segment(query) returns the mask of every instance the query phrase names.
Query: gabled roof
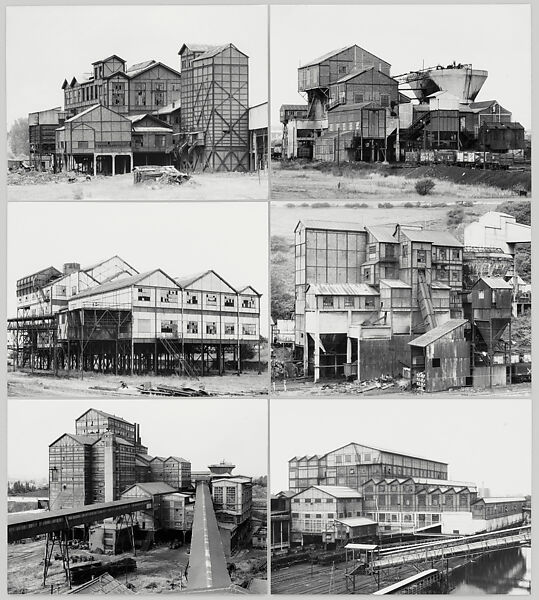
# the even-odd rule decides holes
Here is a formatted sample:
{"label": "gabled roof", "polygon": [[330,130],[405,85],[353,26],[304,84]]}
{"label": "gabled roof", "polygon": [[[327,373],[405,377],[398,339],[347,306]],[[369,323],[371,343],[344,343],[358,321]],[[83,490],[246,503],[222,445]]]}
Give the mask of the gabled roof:
{"label": "gabled roof", "polygon": [[185,463],[190,463],[191,462],[181,457],[175,456],[170,456],[164,461],[166,462],[170,460],[174,460],[178,462]]}
{"label": "gabled roof", "polygon": [[246,290],[252,290],[256,296],[260,297],[262,296],[253,286],[249,285],[247,285],[238,290],[238,293],[241,294],[245,294],[246,292]]}
{"label": "gabled roof", "polygon": [[335,498],[341,499],[352,498],[362,498],[362,494],[358,491],[348,487],[344,486],[334,486],[314,485],[294,495],[297,495],[310,489],[316,489],[322,492]]}
{"label": "gabled roof", "polygon": [[482,281],[487,284],[490,288],[495,289],[512,289],[512,285],[507,281],[501,277],[482,277],[478,280],[477,280],[473,287]]}
{"label": "gabled roof", "polygon": [[89,266],[86,266],[81,269],[82,270],[86,272],[104,264],[105,263],[115,258],[119,259],[120,260],[128,266],[134,271],[138,274],[138,270],[134,268],[121,257],[119,255],[115,255],[113,256],[93,264]]}
{"label": "gabled roof", "polygon": [[197,273],[196,274],[183,277],[175,278],[175,282],[183,289],[192,286],[192,284],[199,280],[203,277],[211,273],[212,273],[219,279],[229,287],[233,290],[233,292],[237,293],[237,290],[213,269],[210,269],[205,271]]}
{"label": "gabled roof", "polygon": [[135,593],[121,582],[113,577],[109,573],[105,573],[96,577],[95,577],[86,583],[67,592],[69,594],[102,594],[125,595],[130,595]]}
{"label": "gabled roof", "polygon": [[138,77],[141,74],[156,67],[160,66],[173,73],[179,77],[181,77],[180,73],[171,67],[161,62],[158,62],[152,59],[151,60],[136,64],[132,66],[126,70],[126,75],[131,79]]}
{"label": "gabled roof", "polygon": [[154,270],[108,282],[88,289],[72,297],[71,300],[77,300],[86,297],[88,297],[104,293],[134,286],[141,282],[152,274],[159,272],[169,279],[171,283],[178,285],[173,279],[160,269],[154,269]]}
{"label": "gabled roof", "polygon": [[54,445],[57,442],[64,437],[69,437],[78,443],[84,445],[92,445],[101,439],[101,435],[78,435],[69,433],[65,433],[61,435],[50,444],[49,443],[49,447]]}
{"label": "gabled roof", "polygon": [[70,118],[65,121],[67,123],[72,122],[79,119],[84,116],[101,106],[100,104],[95,104],[84,110],[74,116]]}
{"label": "gabled roof", "polygon": [[423,229],[409,228],[405,226],[401,226],[400,229],[405,236],[412,241],[419,242],[432,243],[432,245],[458,247],[463,247],[463,244],[456,239],[452,234],[446,231]]}
{"label": "gabled roof", "polygon": [[216,56],[231,46],[233,48],[241,54],[247,56],[245,53],[240,50],[232,43],[222,45],[213,47],[213,48],[208,50],[194,59],[196,61],[207,59]]}
{"label": "gabled roof", "polygon": [[354,78],[359,75],[363,74],[369,71],[373,71],[374,70],[384,77],[393,81],[398,85],[398,81],[393,78],[385,73],[377,70],[374,66],[371,66],[366,68],[362,69],[355,70],[344,76],[336,81],[335,83],[344,83]]}
{"label": "gabled roof", "polygon": [[324,295],[337,296],[378,296],[379,294],[375,289],[364,283],[358,283],[354,284],[350,283],[344,283],[342,284],[309,284],[306,289],[316,296]]}
{"label": "gabled roof", "polygon": [[79,420],[89,412],[93,410],[94,411],[100,414],[105,417],[114,419],[128,424],[133,425],[133,424],[128,421],[127,421],[121,417],[108,413],[99,409],[91,408],[89,408],[77,418],[76,417],[75,422]]}
{"label": "gabled roof", "polygon": [[447,463],[422,456],[418,456],[417,454],[411,454],[407,453],[369,445],[352,441],[340,447],[330,451],[323,455],[322,458],[326,457],[329,453],[335,452],[344,448],[351,445],[357,446],[361,446],[367,448],[371,450],[375,450],[379,452],[412,458],[423,460],[439,464],[447,465]]}
{"label": "gabled roof", "polygon": [[468,105],[472,109],[483,109],[491,107],[491,106],[497,102],[496,100],[485,100],[483,101],[473,102]]}
{"label": "gabled roof", "polygon": [[306,67],[314,66],[321,63],[328,59],[349,49],[355,47],[359,48],[364,51],[373,56],[385,64],[389,65],[388,62],[369,52],[360,47],[356,44],[352,44],[336,50],[331,51],[299,67],[300,69]]}
{"label": "gabled roof", "polygon": [[[146,114],[130,115],[126,116],[132,123],[135,130],[146,131],[146,130],[151,131],[155,130],[168,131],[172,132],[173,127],[163,121],[153,114],[145,113]],[[140,123],[145,119],[148,119],[154,123],[154,125],[150,125],[148,126]]]}
{"label": "gabled roof", "polygon": [[127,62],[116,54],[113,54],[101,60],[96,61],[91,64],[93,65],[97,65],[95,64],[103,63],[111,59],[115,58],[119,60],[123,63],[125,64]]}
{"label": "gabled roof", "polygon": [[465,319],[451,319],[446,322],[432,329],[411,341],[407,343],[412,346],[425,347],[436,341],[456,329],[469,322]]}
{"label": "gabled roof", "polygon": [[207,52],[219,46],[207,44],[193,43],[183,43],[178,53],[180,56],[186,48],[194,52]]}
{"label": "gabled roof", "polygon": [[365,232],[366,230],[365,225],[343,221],[329,221],[310,219],[303,219],[298,222],[294,231],[296,231],[301,224],[307,229],[331,230],[334,231],[346,231]]}
{"label": "gabled roof", "polygon": [[391,243],[398,244],[398,240],[393,236],[395,229],[393,226],[365,226],[365,228],[373,237],[376,241],[386,243]]}
{"label": "gabled roof", "polygon": [[182,99],[178,98],[165,106],[158,109],[153,112],[154,115],[169,114],[181,109],[181,100]]}
{"label": "gabled roof", "polygon": [[144,482],[140,483],[136,483],[128,487],[122,494],[123,495],[128,491],[135,487],[138,487],[149,495],[157,495],[173,493],[178,491],[178,489],[164,482]]}

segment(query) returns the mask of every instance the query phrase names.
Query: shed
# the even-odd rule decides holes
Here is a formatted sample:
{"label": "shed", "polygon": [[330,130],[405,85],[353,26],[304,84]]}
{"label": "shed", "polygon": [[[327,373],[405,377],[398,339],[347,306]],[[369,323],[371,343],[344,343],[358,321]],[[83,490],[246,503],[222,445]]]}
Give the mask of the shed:
{"label": "shed", "polygon": [[468,321],[464,319],[451,319],[409,342],[411,349],[412,371],[412,383],[422,390],[429,392],[443,391],[451,388],[465,386],[470,375],[470,343],[465,336],[465,331]]}

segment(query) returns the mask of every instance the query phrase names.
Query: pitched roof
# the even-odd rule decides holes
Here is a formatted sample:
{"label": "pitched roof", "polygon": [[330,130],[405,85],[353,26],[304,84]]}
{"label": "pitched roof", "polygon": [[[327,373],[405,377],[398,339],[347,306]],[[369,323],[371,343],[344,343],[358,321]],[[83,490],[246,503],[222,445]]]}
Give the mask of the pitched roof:
{"label": "pitched roof", "polygon": [[74,116],[70,118],[65,121],[67,123],[77,120],[91,112],[100,106],[102,106],[99,104],[95,104],[82,111]]}
{"label": "pitched roof", "polygon": [[300,66],[299,69],[307,67],[314,66],[348,49],[353,47],[354,45],[352,44],[329,52],[317,58],[310,61],[304,65]]}
{"label": "pitched roof", "polygon": [[349,296],[378,296],[379,294],[375,289],[364,283],[350,284],[352,283],[344,283],[340,284],[309,284],[307,288],[309,291],[315,295]]}
{"label": "pitched roof", "polygon": [[175,456],[170,456],[165,460],[167,461],[172,459],[178,462],[186,463],[190,463],[191,462],[181,457]]}
{"label": "pitched roof", "polygon": [[210,269],[205,271],[197,273],[193,275],[176,278],[174,280],[181,288],[185,288],[190,286],[198,280],[208,274],[212,273],[219,279],[228,286],[236,293],[238,292],[234,287],[215,271],[212,269]]}
{"label": "pitched roof", "polygon": [[229,43],[213,47],[195,58],[194,61],[205,60],[203,59],[211,58],[219,54],[223,51],[230,47],[234,48],[236,50],[245,56],[248,56],[240,50],[232,43]]}
{"label": "pitched roof", "polygon": [[193,52],[206,52],[215,48],[219,46],[207,44],[193,43],[183,43],[178,53],[178,54],[182,54],[183,50],[187,48]]}
{"label": "pitched roof", "polygon": [[527,501],[525,497],[491,497],[487,498],[478,498],[476,503],[481,501],[487,504],[503,503],[514,502],[523,502]]}
{"label": "pitched roof", "polygon": [[486,283],[490,288],[497,289],[512,289],[512,285],[501,277],[482,277],[474,284],[476,285],[482,281]]}
{"label": "pitched roof", "polygon": [[154,59],[149,59],[151,60],[144,61],[130,66],[126,71],[128,74],[132,74],[138,71],[141,71],[157,63]]}
{"label": "pitched roof", "polygon": [[388,454],[390,454],[423,460],[426,460],[430,462],[446,465],[449,464],[442,461],[434,460],[423,456],[419,456],[416,454],[411,454],[403,452],[366,444],[354,442],[352,441],[340,447],[330,451],[323,455],[322,457],[325,457],[329,454],[336,451],[347,447],[351,445],[360,446]]}
{"label": "pitched roof", "polygon": [[71,438],[81,444],[88,445],[92,445],[96,443],[102,437],[99,435],[79,435],[68,433],[64,433],[50,444],[49,446],[54,445],[57,441],[66,436]]}
{"label": "pitched roof", "polygon": [[469,322],[465,319],[451,319],[446,322],[432,329],[411,341],[407,343],[412,346],[425,347],[436,341],[459,327]]}
{"label": "pitched roof", "polygon": [[378,522],[365,517],[353,517],[351,518],[343,518],[335,519],[336,522],[341,523],[349,527],[359,527],[363,526],[376,525]]}
{"label": "pitched roof", "polygon": [[108,61],[109,59],[116,58],[120,60],[121,62],[125,63],[126,61],[117,55],[115,54],[113,54],[103,59],[93,62],[92,65],[98,64],[99,63]]}
{"label": "pitched roof", "polygon": [[335,486],[315,485],[311,487],[319,490],[323,492],[336,498],[361,498],[362,494],[358,491],[348,487],[344,486]]}
{"label": "pitched roof", "polygon": [[431,243],[435,245],[459,247],[463,247],[463,244],[456,239],[452,234],[446,231],[423,229],[408,228],[405,226],[401,226],[401,230],[411,241]]}
{"label": "pitched roof", "polygon": [[395,229],[393,226],[365,226],[365,228],[378,242],[389,243],[393,243],[398,244],[398,240],[393,236]]}
{"label": "pitched roof", "polygon": [[127,288],[135,285],[156,272],[161,272],[174,283],[177,283],[160,269],[154,269],[154,270],[115,280],[90,288],[72,297],[71,300],[74,300],[116,290]]}
{"label": "pitched roof", "polygon": [[160,66],[166,69],[180,77],[181,75],[180,73],[171,67],[161,62],[153,60],[149,60],[132,66],[126,72],[127,76],[132,79],[145,72],[155,67]]}
{"label": "pitched roof", "polygon": [[128,421],[127,421],[121,417],[106,412],[99,409],[91,408],[89,408],[77,418],[76,419],[77,422],[80,419],[90,411],[92,410],[106,417],[115,419],[116,420],[132,425],[132,423]]}
{"label": "pitched roof", "polygon": [[295,232],[301,224],[307,229],[331,230],[338,231],[346,231],[365,232],[366,230],[365,225],[343,221],[328,221],[312,219],[302,219],[296,224]]}
{"label": "pitched roof", "polygon": [[145,492],[150,495],[156,495],[173,493],[178,491],[178,489],[164,482],[148,482],[136,483],[128,487],[122,494],[123,495],[128,491],[134,487],[138,487]]}
{"label": "pitched roof", "polygon": [[95,577],[86,583],[67,592],[69,594],[102,594],[125,595],[130,595],[135,593],[121,582],[113,577],[109,573],[105,573],[96,577]]}
{"label": "pitched roof", "polygon": [[492,105],[496,103],[496,100],[484,100],[486,101],[481,101],[469,103],[469,107],[472,109],[483,109],[491,107]]}
{"label": "pitched roof", "polygon": [[379,281],[380,285],[383,285],[391,288],[404,289],[411,289],[410,285],[400,280],[386,279],[380,279]]}
{"label": "pitched roof", "polygon": [[[354,78],[359,75],[363,74],[369,71],[375,71],[375,66],[371,66],[366,68],[354,70],[348,74],[339,79],[336,83],[344,83]],[[398,82],[390,76],[380,71],[376,70],[379,73],[386,78],[391,80],[398,84]]]}

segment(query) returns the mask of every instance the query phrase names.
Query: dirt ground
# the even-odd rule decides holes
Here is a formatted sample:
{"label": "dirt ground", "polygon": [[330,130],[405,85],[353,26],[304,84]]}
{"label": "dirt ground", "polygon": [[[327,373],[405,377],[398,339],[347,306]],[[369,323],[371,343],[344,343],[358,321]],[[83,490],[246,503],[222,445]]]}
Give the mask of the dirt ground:
{"label": "dirt ground", "polygon": [[[424,199],[414,190],[417,179],[412,172],[417,169],[395,169],[391,171],[369,168],[353,170],[344,170],[340,176],[331,170],[320,170],[304,165],[297,168],[281,168],[279,161],[273,161],[272,166],[271,193],[272,200],[317,199],[329,200],[336,199],[354,199],[363,201],[374,200],[378,202],[392,202],[396,199],[412,202]],[[451,180],[440,178],[447,176],[445,172],[431,171],[419,171],[415,174],[419,177],[431,177],[437,185],[428,197],[435,201],[460,199],[517,198],[515,189],[504,189],[483,183],[462,185]],[[466,170],[462,169],[462,178],[466,179]],[[526,187],[517,182],[514,187]]]}
{"label": "dirt ground", "polygon": [[[145,397],[135,387],[143,383],[162,384],[177,387],[188,387],[198,390],[203,390],[211,395],[224,396],[242,396],[267,395],[269,376],[266,368],[260,375],[255,371],[244,372],[239,376],[231,373],[220,376],[208,376],[197,380],[172,376],[132,375],[117,375],[85,373],[82,379],[76,375],[56,377],[51,372],[30,373],[18,371],[8,371],[8,397],[20,397],[33,398],[43,396],[49,398],[102,397],[136,397],[141,398]],[[121,388],[121,382],[127,383],[127,388]]]}
{"label": "dirt ground", "polygon": [[[76,183],[69,183],[62,178],[59,182],[12,185],[8,182],[7,201],[61,201],[65,200],[92,201],[166,201],[175,200],[179,201],[208,200],[267,200],[269,186],[267,173],[201,173],[194,175],[191,180],[181,185],[134,184],[132,174],[120,175],[112,177],[97,176],[90,181],[83,180]],[[16,177],[25,178],[29,175],[10,175],[11,182]]]}
{"label": "dirt ground", "polygon": [[458,388],[442,392],[428,393],[405,391],[400,390],[397,386],[384,389],[377,389],[359,393],[356,385],[343,382],[319,382],[315,384],[310,382],[288,380],[286,384],[281,380],[272,383],[272,397],[281,398],[291,398],[307,396],[331,397],[374,397],[409,398],[413,396],[422,396],[430,398],[442,397],[447,398],[480,398],[492,396],[497,396],[507,398],[529,398],[531,394],[531,383],[523,383],[504,386],[496,386],[491,389],[487,388]]}

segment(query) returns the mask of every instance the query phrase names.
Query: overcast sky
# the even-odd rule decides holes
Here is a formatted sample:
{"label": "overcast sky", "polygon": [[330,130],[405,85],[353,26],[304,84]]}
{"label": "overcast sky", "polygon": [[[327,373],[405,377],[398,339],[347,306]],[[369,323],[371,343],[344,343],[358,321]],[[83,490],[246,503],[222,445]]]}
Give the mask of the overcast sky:
{"label": "overcast sky", "polygon": [[520,122],[528,130],[531,126],[531,25],[529,5],[464,4],[460,5],[371,5],[295,6],[272,6],[270,15],[271,37],[271,82],[272,126],[279,126],[279,109],[282,103],[304,103],[297,90],[297,67],[333,50],[356,44],[391,64],[391,75],[398,75],[424,67],[456,63],[471,63],[473,68],[486,70],[490,73],[476,100],[498,100],[502,106],[513,112],[513,119]]}
{"label": "overcast sky", "polygon": [[92,70],[91,63],[116,53],[125,60],[128,66],[151,59],[162,62],[179,71],[179,50],[184,42],[212,44],[218,45],[231,42],[250,58],[250,106],[267,101],[268,61],[267,30],[267,8],[263,6],[125,6],[42,6],[8,7],[6,28],[7,78],[7,117],[8,129],[14,120],[31,112],[63,105],[62,82],[66,79]]}
{"label": "overcast sky", "polygon": [[79,262],[83,268],[117,254],[141,273],[160,268],[172,277],[188,275],[212,268],[235,288],[251,285],[261,294],[261,333],[268,336],[268,236],[268,207],[266,203],[245,202],[155,203],[40,203],[10,203],[8,207],[8,234],[7,315],[16,315],[16,283],[18,279],[52,265],[61,271],[65,262]]}
{"label": "overcast sky", "polygon": [[134,400],[13,400],[8,403],[8,478],[37,479],[48,477],[48,446],[64,433],[75,433],[75,419],[90,408],[100,409],[139,424],[142,443],[147,446],[150,456],[160,456],[178,455],[192,462],[192,470],[206,470],[207,465],[223,460],[234,463],[236,467],[234,473],[250,476],[261,476],[267,474],[267,401],[263,399],[219,399],[203,398],[193,399],[184,398],[175,400],[154,399]]}
{"label": "overcast sky", "polygon": [[525,399],[515,400],[449,398],[410,398],[404,399],[384,399],[376,398],[277,400],[271,400],[270,440],[271,482],[272,492],[288,489],[288,460],[295,456],[323,454],[352,442],[438,460],[449,463],[449,479],[474,482],[479,486],[490,488],[492,496],[531,494],[531,402]]}

